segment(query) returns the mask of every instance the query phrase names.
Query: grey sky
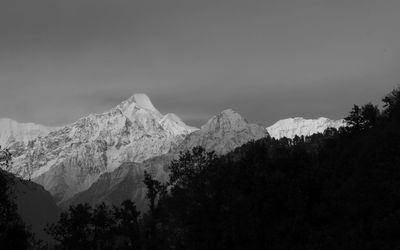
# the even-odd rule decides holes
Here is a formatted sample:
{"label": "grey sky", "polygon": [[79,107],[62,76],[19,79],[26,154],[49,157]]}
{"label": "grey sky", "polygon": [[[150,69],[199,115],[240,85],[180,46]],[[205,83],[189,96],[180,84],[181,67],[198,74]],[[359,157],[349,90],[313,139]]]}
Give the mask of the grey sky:
{"label": "grey sky", "polygon": [[134,93],[146,92],[161,112],[174,112],[190,124],[199,126],[210,117],[226,108],[233,108],[251,121],[268,125],[279,119],[296,116],[341,118],[346,115],[354,103],[379,102],[380,98],[400,82],[400,0],[273,0],[255,1],[181,0],[143,0],[1,0],[0,12],[0,117],[8,117],[21,121],[31,121],[48,125],[59,125],[69,123],[89,113],[106,111]]}

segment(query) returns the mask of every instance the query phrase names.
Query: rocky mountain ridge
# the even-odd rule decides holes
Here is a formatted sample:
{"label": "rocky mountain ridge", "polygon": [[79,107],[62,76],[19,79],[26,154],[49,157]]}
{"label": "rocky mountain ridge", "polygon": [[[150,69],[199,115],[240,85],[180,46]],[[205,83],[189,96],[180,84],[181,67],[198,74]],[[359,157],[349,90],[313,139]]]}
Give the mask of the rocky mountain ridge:
{"label": "rocky mountain ridge", "polygon": [[[14,147],[15,157],[12,171],[20,176],[30,179],[42,185],[59,201],[63,201],[71,197],[75,194],[90,187],[102,173],[112,171],[126,162],[141,162],[147,159],[169,152],[172,147],[176,147],[185,137],[186,133],[190,133],[193,129],[171,115],[164,116],[155,109],[146,95],[135,95],[109,111],[101,114],[92,114],[81,119],[76,122],[53,131],[43,137],[38,137],[21,148]],[[170,117],[174,117],[173,121]]]}
{"label": "rocky mountain ridge", "polygon": [[[199,129],[187,125],[177,116],[171,113],[164,115],[156,109],[146,94],[135,94],[111,110],[101,114],[92,114],[82,118],[74,123],[58,128],[48,128],[40,125],[30,124],[26,130],[31,132],[19,132],[20,136],[15,136],[16,132],[6,132],[18,130],[0,130],[0,135],[8,142],[7,146],[12,150],[14,158],[13,172],[26,179],[31,179],[37,183],[43,185],[55,198],[60,204],[67,205],[82,201],[87,201],[93,203],[104,201],[114,203],[124,198],[131,198],[138,202],[142,202],[145,187],[142,185],[143,171],[150,171],[157,179],[166,180],[168,173],[166,168],[170,161],[182,151],[189,150],[196,146],[201,146],[210,151],[214,151],[218,154],[225,154],[252,140],[256,140],[269,136],[277,138],[285,137],[292,138],[296,135],[308,135],[319,132],[323,132],[328,126],[338,128],[345,125],[342,120],[336,121],[325,118],[320,118],[315,120],[300,118],[292,118],[281,120],[268,128],[258,125],[249,123],[235,111],[228,109],[213,117]],[[13,124],[13,128],[26,127]]]}
{"label": "rocky mountain ridge", "polygon": [[203,126],[199,130],[195,131],[188,135],[177,147],[171,148],[169,154],[154,157],[141,163],[127,163],[123,164],[112,172],[103,173],[91,187],[84,191],[77,194],[70,199],[60,204],[61,206],[66,207],[70,205],[87,202],[93,205],[103,202],[115,205],[119,205],[124,199],[132,199],[140,210],[145,210],[147,205],[145,200],[146,188],[143,182],[145,170],[156,179],[162,182],[168,180],[169,171],[168,169],[170,162],[178,157],[179,152],[189,150],[197,146],[201,146],[210,151],[214,151],[218,154],[224,154],[252,140],[257,140],[268,136],[268,132],[264,127],[254,124],[250,124],[241,116],[233,110],[228,109],[213,117]]}
{"label": "rocky mountain ridge", "polygon": [[268,132],[264,127],[254,124],[249,123],[238,113],[231,109],[227,109],[207,121],[208,122],[198,130],[188,135],[175,151],[184,151],[190,149],[196,146],[200,146],[204,148],[208,151],[214,151],[218,154],[225,154],[251,140],[257,140],[268,136]]}

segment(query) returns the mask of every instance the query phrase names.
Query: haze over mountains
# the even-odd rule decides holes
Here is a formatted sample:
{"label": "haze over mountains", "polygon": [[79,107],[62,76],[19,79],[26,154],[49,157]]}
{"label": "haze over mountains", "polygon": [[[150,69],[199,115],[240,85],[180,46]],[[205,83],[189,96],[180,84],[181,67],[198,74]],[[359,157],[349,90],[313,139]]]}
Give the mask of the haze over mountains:
{"label": "haze over mountains", "polygon": [[97,203],[103,201],[110,203],[117,203],[128,198],[136,201],[141,208],[145,208],[144,200],[145,188],[142,182],[144,171],[148,171],[159,180],[164,181],[168,179],[167,165],[181,151],[185,151],[196,146],[201,146],[218,154],[225,154],[250,141],[270,136],[277,138],[285,137],[292,138],[296,135],[309,135],[323,131],[329,127],[337,128],[344,125],[343,121],[333,121],[326,118],[320,118],[316,120],[306,120],[302,118],[293,118],[282,120],[267,128],[263,126],[248,123],[241,115],[230,109],[224,111],[213,117],[199,129],[187,125],[174,113],[163,115],[156,109],[146,94],[135,94],[114,108],[102,114],[91,114],[71,124],[56,129],[34,124],[20,124],[11,120],[0,120],[0,136],[2,145],[10,148],[14,158],[14,163],[11,171],[24,179],[30,179],[46,188],[61,206],[83,202]]}

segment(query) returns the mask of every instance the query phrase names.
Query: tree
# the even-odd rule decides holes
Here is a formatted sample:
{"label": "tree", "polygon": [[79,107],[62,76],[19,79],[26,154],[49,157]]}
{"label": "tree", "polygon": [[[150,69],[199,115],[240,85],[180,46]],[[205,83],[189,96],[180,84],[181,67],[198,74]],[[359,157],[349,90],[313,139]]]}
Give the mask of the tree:
{"label": "tree", "polygon": [[107,248],[111,249],[113,245],[113,233],[112,231],[114,227],[115,223],[112,212],[109,208],[105,203],[101,203],[94,208],[92,212],[91,219],[91,226],[93,233],[93,245],[95,245],[97,249],[107,249]]}
{"label": "tree", "polygon": [[364,128],[369,128],[373,127],[377,124],[380,114],[380,112],[377,106],[372,104],[373,103],[369,103],[365,105],[363,105],[361,111],[361,115],[363,120],[363,124]]}
{"label": "tree", "polygon": [[346,121],[347,125],[356,130],[360,130],[362,126],[362,121],[361,110],[359,106],[358,105],[354,105],[349,115],[345,119],[345,123]]}
{"label": "tree", "polygon": [[399,121],[400,119],[400,85],[399,87],[395,89],[383,98],[382,100],[384,103],[383,108],[384,106],[384,113],[388,119]]}
{"label": "tree", "polygon": [[370,128],[376,125],[378,121],[380,113],[380,112],[377,106],[370,103],[368,103],[360,108],[359,106],[355,105],[354,106],[349,115],[345,119],[346,122],[352,131],[362,131]]}
{"label": "tree", "polygon": [[200,147],[194,147],[191,151],[187,151],[180,154],[178,160],[173,160],[170,165],[170,172],[171,170],[169,185],[173,188],[183,188],[187,186],[192,177],[193,177],[200,173],[208,167],[216,158],[215,152],[207,152],[204,148]]}
{"label": "tree", "polygon": [[58,246],[62,249],[124,249],[141,249],[142,245],[138,220],[140,214],[137,210],[135,205],[131,200],[126,200],[118,207],[114,206],[112,209],[103,202],[92,208],[87,203],[74,206],[70,206],[68,210],[62,213],[58,222],[47,226],[46,232],[61,244]]}
{"label": "tree", "polygon": [[[181,247],[189,248],[197,245],[198,248],[204,248],[216,241],[210,239],[218,236],[217,228],[212,226],[216,224],[215,216],[218,216],[216,211],[214,211],[216,202],[216,192],[220,191],[215,185],[212,175],[216,173],[209,171],[215,167],[221,167],[215,165],[217,157],[214,152],[207,152],[203,147],[194,147],[192,150],[181,153],[178,159],[171,162],[169,167],[170,171],[170,180],[168,183],[171,195],[167,197],[166,205],[171,222],[169,234],[174,239],[174,243]],[[214,175],[218,178],[220,176]]]}
{"label": "tree", "polygon": [[70,206],[69,210],[65,212],[61,213],[59,221],[56,223],[48,226],[47,229],[48,234],[52,235],[54,239],[58,241],[62,245],[63,249],[90,249],[92,242],[93,237],[91,224],[92,220],[92,208],[86,203],[84,204],[79,204],[75,206]]}
{"label": "tree", "polygon": [[34,241],[32,233],[26,228],[23,222],[20,217],[17,213],[17,207],[14,201],[13,191],[13,187],[15,183],[15,177],[8,173],[0,169],[0,237],[1,247],[5,249],[28,249],[33,242]]}
{"label": "tree", "polygon": [[147,192],[146,196],[149,200],[149,207],[151,215],[153,216],[155,215],[156,205],[157,198],[160,198],[166,191],[166,189],[164,185],[163,185],[158,181],[154,179],[153,179],[151,175],[145,171],[144,174],[144,184],[145,184],[147,188]]}
{"label": "tree", "polygon": [[165,197],[167,193],[167,187],[157,180],[153,179],[151,175],[145,171],[144,174],[144,183],[147,188],[147,192],[146,196],[149,201],[149,213],[146,217],[146,221],[145,223],[148,228],[146,229],[145,236],[146,240],[145,244],[148,249],[157,249],[161,243],[160,242],[161,240],[159,236],[160,234],[159,230],[157,229],[157,225],[160,221],[160,203]]}
{"label": "tree", "polygon": [[141,239],[140,230],[138,220],[140,214],[137,210],[135,205],[131,200],[127,200],[122,203],[120,207],[114,207],[114,216],[116,224],[115,226],[116,234],[124,237],[128,241],[124,241],[121,247],[132,249],[141,249],[142,244]]}

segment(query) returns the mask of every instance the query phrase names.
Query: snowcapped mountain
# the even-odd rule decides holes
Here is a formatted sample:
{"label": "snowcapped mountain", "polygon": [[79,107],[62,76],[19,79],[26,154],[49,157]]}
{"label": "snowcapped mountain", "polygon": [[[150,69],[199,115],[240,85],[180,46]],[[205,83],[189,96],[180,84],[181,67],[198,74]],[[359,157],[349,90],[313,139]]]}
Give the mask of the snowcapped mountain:
{"label": "snowcapped mountain", "polygon": [[176,147],[193,128],[186,126],[176,115],[169,115],[163,116],[153,105],[148,97],[144,94],[136,94],[116,107],[102,114],[92,114],[79,120],[74,123],[55,130],[45,136],[34,139],[23,148],[14,148],[15,157],[12,171],[25,178],[31,178],[36,182],[42,185],[59,201],[63,201],[88,188],[95,182],[102,173],[112,171],[126,162],[141,162],[147,159],[167,153],[172,147]]}
{"label": "snowcapped mountain", "polygon": [[47,127],[45,126],[32,123],[20,123],[14,120],[6,118],[2,118],[0,121],[0,144],[2,147],[6,147],[15,142],[22,142],[25,144],[39,136],[45,136],[50,132],[56,129],[56,128]]}
{"label": "snowcapped mountain", "polygon": [[201,129],[189,134],[176,150],[176,152],[189,150],[196,146],[201,146],[209,151],[213,150],[218,154],[225,154],[242,145],[252,140],[257,140],[268,136],[268,132],[264,127],[254,124],[250,124],[241,116],[236,112],[231,109],[228,109],[223,111],[219,114],[211,118],[206,124],[201,127]]}
{"label": "snowcapped mountain", "polygon": [[303,136],[308,136],[316,133],[320,133],[324,132],[328,128],[337,128],[337,129],[346,125],[344,120],[333,120],[326,118],[322,117],[317,119],[306,119],[299,117],[291,118],[280,120],[271,126],[267,128],[268,131],[271,137],[278,139],[284,137],[290,138],[294,138],[296,135],[300,136],[305,135]]}
{"label": "snowcapped mountain", "polygon": [[[144,175],[144,171],[148,172],[156,179],[162,182],[168,180],[169,171],[168,167],[171,161],[176,158],[179,152],[189,150],[196,146],[200,146],[204,147],[208,150],[213,150],[220,154],[224,154],[231,151],[237,147],[252,140],[256,140],[268,136],[268,133],[264,127],[253,124],[249,124],[246,120],[233,110],[226,110],[211,118],[204,126],[188,135],[184,141],[178,146],[171,149],[170,153],[164,155],[151,158],[141,163],[125,163],[113,171],[102,174],[94,184],[86,190],[77,194],[70,199],[60,204],[63,207],[84,202],[92,204],[103,202],[118,205],[125,199],[132,199],[141,211],[146,210],[146,202],[145,198],[146,192],[146,188],[143,183]],[[186,127],[183,125],[179,125],[179,130]],[[173,117],[169,121],[174,121],[178,119]],[[177,124],[182,123],[177,120]]]}
{"label": "snowcapped mountain", "polygon": [[177,116],[171,113],[164,115],[156,109],[146,94],[135,94],[114,108],[102,114],[92,114],[73,123],[59,128],[51,128],[34,124],[21,124],[8,119],[0,119],[0,142],[5,146],[9,147],[14,156],[13,172],[24,178],[31,179],[49,191],[62,206],[84,202],[96,203],[104,201],[115,205],[127,198],[135,200],[142,210],[145,206],[144,199],[146,190],[143,184],[143,172],[148,171],[157,179],[164,181],[168,179],[168,166],[171,160],[177,157],[179,152],[189,150],[196,146],[201,146],[209,151],[213,150],[218,154],[225,154],[250,141],[270,136],[277,138],[284,137],[292,138],[296,135],[308,135],[323,131],[329,127],[337,128],[345,125],[343,120],[335,121],[324,118],[309,120],[301,118],[292,118],[281,120],[267,128],[254,124],[250,124],[235,111],[228,109],[213,117],[199,129],[187,125]]}

